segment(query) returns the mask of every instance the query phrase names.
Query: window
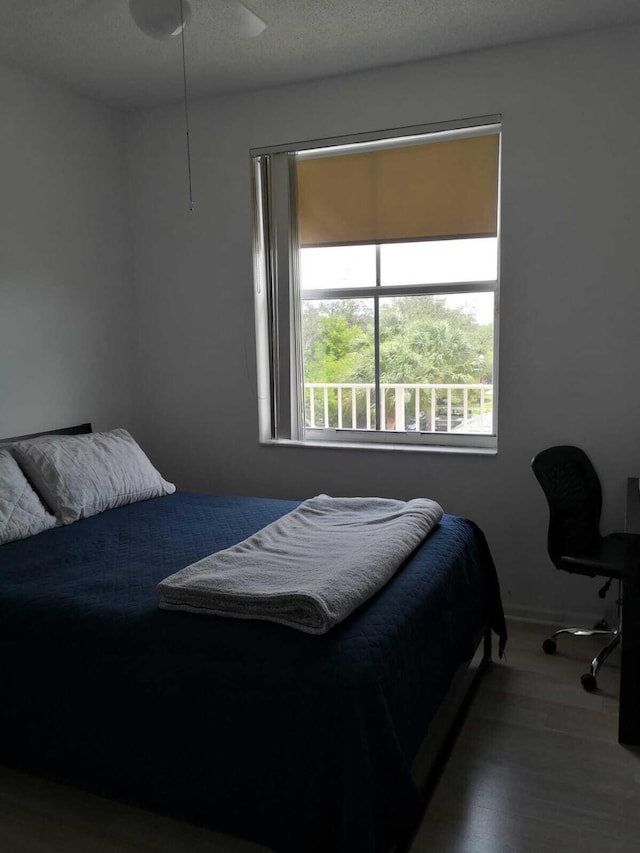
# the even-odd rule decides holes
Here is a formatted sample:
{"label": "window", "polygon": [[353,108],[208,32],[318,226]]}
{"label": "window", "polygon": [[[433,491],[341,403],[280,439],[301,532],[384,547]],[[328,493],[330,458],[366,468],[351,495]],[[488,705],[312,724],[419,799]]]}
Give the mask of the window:
{"label": "window", "polygon": [[254,151],[256,323],[261,440],[495,448],[497,437],[496,351],[499,284],[499,122],[493,116],[469,126],[426,128]]}

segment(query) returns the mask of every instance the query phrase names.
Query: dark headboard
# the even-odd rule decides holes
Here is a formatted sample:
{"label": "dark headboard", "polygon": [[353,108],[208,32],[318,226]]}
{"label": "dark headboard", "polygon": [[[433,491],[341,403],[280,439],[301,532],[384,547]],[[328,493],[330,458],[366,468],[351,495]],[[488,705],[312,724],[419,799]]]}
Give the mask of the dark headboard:
{"label": "dark headboard", "polygon": [[0,444],[16,442],[20,440],[34,438],[45,435],[75,435],[86,434],[92,432],[92,428],[90,423],[80,424],[75,426],[49,430],[26,435],[17,436],[0,439]]}

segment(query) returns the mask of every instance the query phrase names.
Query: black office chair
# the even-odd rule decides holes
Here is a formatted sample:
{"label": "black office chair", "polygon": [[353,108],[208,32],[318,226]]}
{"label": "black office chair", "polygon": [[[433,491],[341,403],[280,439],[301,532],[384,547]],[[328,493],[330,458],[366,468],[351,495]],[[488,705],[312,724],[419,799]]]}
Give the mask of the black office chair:
{"label": "black office chair", "polygon": [[586,454],[576,446],[555,446],[541,452],[532,459],[532,468],[546,496],[550,514],[547,543],[549,556],[557,569],[591,577],[607,577],[608,580],[598,593],[601,598],[605,597],[614,578],[618,581],[617,626],[611,630],[604,622],[593,628],[562,628],[543,642],[543,649],[548,655],[556,652],[556,639],[560,634],[567,633],[581,636],[608,635],[611,639],[592,661],[590,671],[581,677],[582,686],[589,691],[597,690],[597,674],[605,660],[621,640],[621,603],[624,560],[624,533],[614,533],[603,537],[600,532],[600,519],[602,503],[602,493],[599,478]]}

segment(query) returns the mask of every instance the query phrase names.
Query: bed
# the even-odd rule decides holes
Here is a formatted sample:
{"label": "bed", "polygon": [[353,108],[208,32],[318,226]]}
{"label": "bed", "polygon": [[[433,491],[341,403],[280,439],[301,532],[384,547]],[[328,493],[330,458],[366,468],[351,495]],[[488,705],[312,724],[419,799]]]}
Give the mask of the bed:
{"label": "bed", "polygon": [[208,554],[233,545],[293,509],[297,502],[179,492],[121,507],[0,547],[0,759],[154,809],[192,819],[283,853],[329,851],[376,853],[405,843],[421,814],[423,776],[437,767],[457,685],[464,676],[470,684],[470,661],[490,659],[490,628],[505,642],[506,635],[495,569],[483,533],[469,520],[447,515],[388,584],[346,620],[323,636],[311,636],[281,625],[159,610],[156,586],[165,577]]}

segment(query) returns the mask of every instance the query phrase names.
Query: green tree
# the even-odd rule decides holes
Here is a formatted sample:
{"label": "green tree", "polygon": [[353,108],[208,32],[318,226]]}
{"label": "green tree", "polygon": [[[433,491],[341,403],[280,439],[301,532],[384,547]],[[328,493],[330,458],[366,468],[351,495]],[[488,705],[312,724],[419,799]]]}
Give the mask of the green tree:
{"label": "green tree", "polygon": [[[435,297],[399,297],[383,300],[380,312],[380,358],[381,380],[386,383],[486,383],[492,381],[493,331],[492,324],[481,325],[464,309],[447,307],[444,299]],[[308,382],[372,382],[374,371],[374,347],[372,309],[364,300],[327,300],[320,303],[305,303],[303,328],[305,377]]]}
{"label": "green tree", "polygon": [[[362,382],[373,381],[374,370],[373,357],[373,322],[371,313],[367,313],[358,300],[333,300],[320,303],[305,303],[303,315],[303,331],[305,382]],[[368,370],[362,370],[368,359],[372,362]]]}
{"label": "green tree", "polygon": [[[450,308],[442,297],[410,297],[384,298],[380,304],[380,376],[382,384],[478,384],[492,382],[493,344],[493,324],[478,324],[474,316],[463,308]],[[324,383],[373,383],[375,370],[373,322],[373,300],[335,300],[303,303],[303,332],[305,381]],[[337,391],[329,396],[330,423],[337,426]],[[364,417],[365,397],[361,395],[357,401],[359,419]],[[350,418],[351,400],[343,400],[343,416]],[[477,403],[471,394],[469,404],[472,409]],[[412,393],[406,403],[414,406]]]}

